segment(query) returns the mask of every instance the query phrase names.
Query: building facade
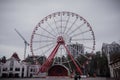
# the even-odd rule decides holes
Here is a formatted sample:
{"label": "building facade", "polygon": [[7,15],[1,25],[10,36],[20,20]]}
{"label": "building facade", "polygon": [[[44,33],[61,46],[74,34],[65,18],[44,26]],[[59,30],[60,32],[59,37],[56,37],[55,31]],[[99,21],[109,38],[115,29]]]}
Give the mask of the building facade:
{"label": "building facade", "polygon": [[78,55],[80,54],[84,54],[84,48],[83,44],[79,44],[77,43],[75,44],[71,44],[67,45],[70,52],[73,56],[74,57],[80,56]]}
{"label": "building facade", "polygon": [[0,77],[6,78],[7,77],[18,77],[16,78],[21,77],[32,77],[39,71],[40,65],[38,64],[31,64],[27,62],[23,61],[20,61],[19,57],[18,57],[17,53],[12,53],[14,54],[10,57],[12,58],[7,59],[5,63],[0,62]]}
{"label": "building facade", "polygon": [[120,78],[120,44],[119,44],[115,42],[114,42],[110,44],[104,43],[103,42],[102,48],[102,52],[106,54],[108,60],[108,64],[110,69],[110,75],[111,77]]}
{"label": "building facade", "polygon": [[114,77],[120,79],[120,56],[118,59],[114,60],[110,63],[111,68],[112,66],[113,72]]}

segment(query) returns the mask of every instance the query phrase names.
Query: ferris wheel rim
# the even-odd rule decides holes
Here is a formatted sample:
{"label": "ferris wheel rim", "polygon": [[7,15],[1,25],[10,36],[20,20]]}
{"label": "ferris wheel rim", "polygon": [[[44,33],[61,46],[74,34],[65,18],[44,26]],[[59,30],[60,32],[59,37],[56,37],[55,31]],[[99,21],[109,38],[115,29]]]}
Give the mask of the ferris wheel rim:
{"label": "ferris wheel rim", "polygon": [[[91,53],[93,53],[94,50],[95,49],[95,36],[94,36],[94,32],[93,32],[92,28],[89,23],[86,21],[86,19],[85,19],[81,16],[75,13],[72,12],[68,12],[69,11],[55,12],[55,13],[53,13],[43,18],[36,26],[34,29],[33,32],[32,32],[31,41],[30,41],[30,48],[33,56],[34,56],[33,46],[32,43],[33,43],[33,38],[34,38],[34,36],[36,33],[35,33],[37,29],[40,27],[40,24],[44,23],[44,21],[46,21],[48,18],[55,17],[56,15],[63,14],[64,15],[64,14],[67,14],[68,15],[76,16],[76,19],[77,19],[77,17],[80,17],[80,19],[82,19],[83,21],[85,21],[88,26],[90,28],[90,31],[91,31],[93,38],[93,47],[92,47],[92,50]],[[56,36],[55,35],[50,33],[50,32],[47,31],[50,34],[53,35],[54,37],[51,37],[52,38],[54,39],[54,37],[56,38]],[[85,32],[81,32],[81,34]],[[72,32],[68,34],[71,34]],[[73,30],[73,32],[75,31]],[[68,30],[67,31],[68,32]],[[59,32],[58,33],[59,34]],[[44,29],[44,28],[43,28]],[[86,32],[87,32],[87,31]],[[41,34],[40,34],[41,35]],[[77,34],[76,35],[77,35]],[[50,36],[49,37],[50,37]]]}

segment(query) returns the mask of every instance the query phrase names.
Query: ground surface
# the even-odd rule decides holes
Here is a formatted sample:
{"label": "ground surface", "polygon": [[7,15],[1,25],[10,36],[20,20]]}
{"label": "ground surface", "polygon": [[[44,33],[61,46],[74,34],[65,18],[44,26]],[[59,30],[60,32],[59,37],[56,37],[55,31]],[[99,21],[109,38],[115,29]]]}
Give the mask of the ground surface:
{"label": "ground surface", "polygon": [[[68,78],[68,77],[47,77],[47,78],[0,78],[0,80],[74,80],[74,78]],[[112,78],[102,78],[102,77],[96,77],[96,78],[82,78],[80,80],[116,80]],[[78,80],[79,80],[79,79]]]}

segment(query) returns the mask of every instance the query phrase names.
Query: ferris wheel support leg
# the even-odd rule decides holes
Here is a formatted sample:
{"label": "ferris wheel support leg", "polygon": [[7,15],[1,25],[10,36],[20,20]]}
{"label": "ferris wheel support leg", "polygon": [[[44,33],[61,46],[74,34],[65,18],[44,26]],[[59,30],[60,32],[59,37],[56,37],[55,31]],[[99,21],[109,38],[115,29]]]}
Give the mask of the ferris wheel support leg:
{"label": "ferris wheel support leg", "polygon": [[67,47],[64,45],[65,48],[68,54],[76,67],[78,72],[79,72],[80,75],[82,75],[82,71],[81,70],[75,61]]}
{"label": "ferris wheel support leg", "polygon": [[41,67],[38,73],[41,72],[46,72],[48,68],[51,64],[56,53],[57,52],[60,45],[58,42],[56,46],[51,53],[46,61]]}

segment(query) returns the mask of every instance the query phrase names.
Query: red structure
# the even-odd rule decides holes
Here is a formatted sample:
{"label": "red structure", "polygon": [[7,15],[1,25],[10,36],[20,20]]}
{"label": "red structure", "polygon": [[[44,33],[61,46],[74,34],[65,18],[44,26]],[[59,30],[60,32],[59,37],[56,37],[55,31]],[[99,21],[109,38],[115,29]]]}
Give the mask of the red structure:
{"label": "red structure", "polygon": [[50,55],[49,56],[47,60],[42,66],[40,69],[40,72],[46,72],[48,69],[50,65],[51,67],[51,64],[55,55],[58,50],[58,48],[61,46],[59,45],[63,45],[67,52],[69,56],[73,62],[76,67],[77,70],[80,75],[82,74],[82,73],[78,65],[77,64],[74,60],[74,59],[68,49],[66,45],[65,47],[65,44],[64,40],[62,36],[59,36],[57,40],[57,44]]}

